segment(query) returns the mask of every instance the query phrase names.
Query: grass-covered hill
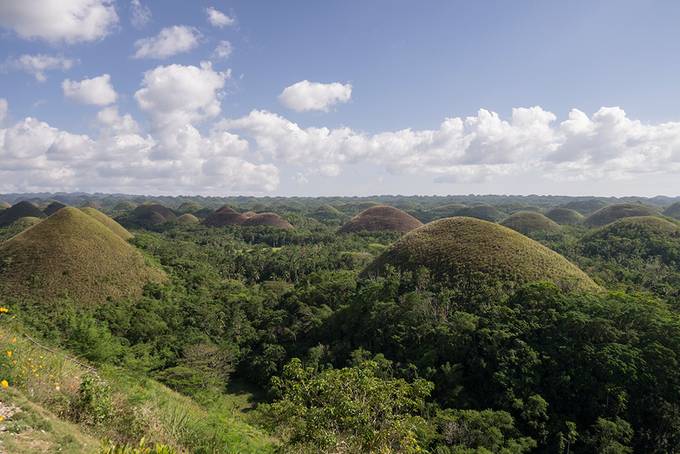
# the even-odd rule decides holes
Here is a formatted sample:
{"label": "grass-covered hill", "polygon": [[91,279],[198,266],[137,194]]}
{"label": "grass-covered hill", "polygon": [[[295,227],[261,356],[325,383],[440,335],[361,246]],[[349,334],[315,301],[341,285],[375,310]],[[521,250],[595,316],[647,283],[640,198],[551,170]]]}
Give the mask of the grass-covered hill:
{"label": "grass-covered hill", "polygon": [[80,209],[86,214],[92,217],[110,229],[114,233],[126,241],[132,238],[133,236],[128,230],[123,227],[117,222],[105,214],[94,208],[89,207],[85,207]]}
{"label": "grass-covered hill", "polygon": [[598,210],[586,218],[584,222],[588,227],[598,227],[603,226],[622,218],[638,216],[650,216],[659,215],[658,210],[654,207],[649,206],[636,203],[624,203],[622,204],[618,204],[606,206]]}
{"label": "grass-covered hill", "polygon": [[543,214],[531,211],[517,211],[501,222],[502,225],[526,235],[536,232],[556,232],[560,230],[560,226],[555,222],[544,215]]}
{"label": "grass-covered hill", "polygon": [[162,205],[150,203],[137,206],[126,218],[124,222],[135,226],[148,227],[156,226],[176,220],[176,215],[172,210]]}
{"label": "grass-covered hill", "polygon": [[407,213],[399,209],[389,206],[382,205],[378,206],[374,206],[363,211],[344,224],[340,229],[341,233],[368,231],[390,231],[406,233],[423,225],[420,221]]}
{"label": "grass-covered hill", "polygon": [[561,208],[565,208],[574,210],[585,216],[587,216],[604,207],[609,204],[605,201],[600,199],[594,198],[588,198],[590,199],[577,200],[573,200],[562,205]]}
{"label": "grass-covered hill", "polygon": [[581,243],[584,255],[591,257],[601,257],[611,260],[624,261],[640,259],[658,258],[662,263],[669,265],[680,265],[680,224],[655,216],[624,217],[593,232],[581,239]]}
{"label": "grass-covered hill", "polygon": [[60,209],[65,207],[66,205],[58,201],[54,201],[48,204],[43,211],[45,215],[49,216],[60,210]]}
{"label": "grass-covered hill", "polygon": [[68,207],[62,209],[43,221],[0,244],[0,286],[5,294],[20,298],[29,296],[50,299],[69,297],[83,303],[96,303],[119,298],[140,295],[145,283],[165,281],[164,272],[151,265],[143,255],[105,225],[76,208]]}
{"label": "grass-covered hill", "polygon": [[193,225],[198,224],[201,222],[200,221],[197,217],[190,213],[186,213],[178,217],[176,222],[181,225]]}
{"label": "grass-covered hill", "polygon": [[0,227],[8,226],[23,217],[31,217],[44,218],[45,214],[33,204],[27,201],[22,201],[0,212]]}
{"label": "grass-covered hill", "polygon": [[310,216],[315,219],[321,221],[335,221],[343,219],[345,216],[342,212],[333,206],[327,204],[323,204],[317,208],[312,212]]}
{"label": "grass-covered hill", "polygon": [[473,206],[465,207],[457,211],[456,216],[462,216],[474,218],[488,221],[493,222],[497,222],[506,216],[499,210],[499,209],[493,206],[487,205],[475,205]]}
{"label": "grass-covered hill", "polygon": [[675,219],[680,219],[680,202],[676,202],[667,207],[663,212],[664,215]]}
{"label": "grass-covered hill", "polygon": [[281,217],[277,214],[269,212],[263,213],[257,213],[246,217],[242,224],[244,226],[267,226],[282,229],[288,230],[293,229],[293,226],[287,221]]}
{"label": "grass-covered hill", "polygon": [[225,205],[206,217],[203,221],[203,225],[214,227],[220,227],[234,225],[242,225],[246,218],[243,215],[235,210],[231,207]]}
{"label": "grass-covered hill", "polygon": [[390,247],[371,264],[363,273],[368,276],[381,274],[388,266],[404,271],[416,271],[422,267],[428,268],[435,278],[448,282],[466,285],[510,288],[532,281],[551,281],[564,288],[584,291],[598,289],[597,285],[582,271],[562,256],[537,242],[511,229],[486,221],[465,217],[453,217],[432,222],[407,234]]}
{"label": "grass-covered hill", "polygon": [[4,210],[11,207],[11,203],[10,205],[9,203],[4,201],[0,201],[0,211]]}
{"label": "grass-covered hill", "polygon": [[545,213],[545,216],[552,220],[558,224],[563,225],[577,225],[582,223],[585,218],[582,214],[575,210],[567,208],[561,207],[558,207],[551,209]]}

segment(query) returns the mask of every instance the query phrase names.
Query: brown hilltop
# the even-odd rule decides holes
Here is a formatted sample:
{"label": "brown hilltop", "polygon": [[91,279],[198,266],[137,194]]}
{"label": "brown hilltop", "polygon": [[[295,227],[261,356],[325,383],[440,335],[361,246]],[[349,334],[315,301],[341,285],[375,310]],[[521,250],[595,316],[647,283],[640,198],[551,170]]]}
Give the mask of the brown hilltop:
{"label": "brown hilltop", "polygon": [[264,213],[260,213],[254,214],[246,218],[245,219],[242,225],[245,226],[269,226],[277,228],[289,230],[294,228],[289,222],[282,218],[278,214],[267,212]]}
{"label": "brown hilltop", "polygon": [[366,209],[354,217],[340,228],[339,232],[344,233],[366,231],[392,231],[405,233],[410,231],[423,225],[421,221],[403,211],[393,207],[384,205],[380,205]]}
{"label": "brown hilltop", "polygon": [[62,203],[57,201],[52,201],[43,211],[45,215],[49,216],[53,214],[63,208],[67,206],[66,205]]}
{"label": "brown hilltop", "polygon": [[599,290],[598,286],[584,273],[564,257],[533,240],[511,229],[491,222],[468,217],[453,217],[434,221],[406,234],[378,257],[363,272],[364,276],[380,275],[388,268],[414,272],[423,267],[429,269],[433,277],[443,282],[492,288],[498,285],[506,289],[511,289],[525,283],[537,281],[550,281],[565,289],[574,290]]}
{"label": "brown hilltop", "polygon": [[46,218],[45,214],[33,204],[27,201],[22,201],[0,212],[0,227],[8,226],[23,217],[29,217]]}
{"label": "brown hilltop", "polygon": [[229,206],[225,205],[211,214],[203,220],[203,225],[214,227],[220,227],[234,225],[242,225],[246,218],[240,213],[239,213]]}
{"label": "brown hilltop", "polygon": [[19,298],[30,297],[41,299],[53,299],[67,297],[83,303],[97,303],[112,299],[139,296],[147,282],[161,282],[166,280],[164,272],[150,265],[141,253],[96,219],[73,207],[65,207],[41,222],[0,244],[0,263],[10,263],[11,266],[0,267],[0,281],[1,293]]}
{"label": "brown hilltop", "polygon": [[171,209],[159,204],[146,204],[136,207],[131,213],[131,219],[133,222],[142,226],[153,226],[176,220],[176,215]]}

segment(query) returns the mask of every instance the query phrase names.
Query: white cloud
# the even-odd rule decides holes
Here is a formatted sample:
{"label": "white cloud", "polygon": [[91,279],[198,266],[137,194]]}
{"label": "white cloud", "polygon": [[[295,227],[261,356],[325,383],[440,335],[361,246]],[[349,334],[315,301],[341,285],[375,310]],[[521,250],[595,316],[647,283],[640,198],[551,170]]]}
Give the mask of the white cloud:
{"label": "white cloud", "polygon": [[79,81],[72,81],[68,79],[64,80],[62,84],[63,93],[66,97],[81,103],[102,106],[114,103],[117,99],[117,95],[111,83],[109,74],[105,74],[90,79],[86,79]]}
{"label": "white cloud", "polygon": [[134,45],[136,49],[133,58],[146,58],[163,59],[181,53],[189,51],[198,45],[201,36],[199,32],[194,28],[186,26],[173,26],[164,28],[156,36],[137,40]]}
{"label": "white cloud", "polygon": [[5,66],[12,69],[23,71],[34,76],[38,81],[43,82],[47,80],[45,72],[51,70],[60,70],[65,71],[71,68],[75,64],[74,60],[66,58],[62,56],[41,54],[24,54],[16,58],[11,58],[7,60]]}
{"label": "white cloud", "polygon": [[206,10],[207,17],[210,24],[216,27],[222,28],[227,26],[231,26],[235,24],[235,19],[225,14],[218,10],[213,7],[208,7]]}
{"label": "white cloud", "polygon": [[[228,192],[260,194],[275,190],[279,183],[279,170],[274,164],[248,161],[248,143],[235,135],[223,132],[204,137],[189,125],[179,130],[172,141],[169,134],[158,139],[128,130],[105,130],[98,139],[62,131],[34,118],[27,118],[14,125],[0,131],[0,192],[69,190],[180,194],[185,193],[224,194]],[[117,123],[122,117],[108,107],[100,117],[104,123]]]}
{"label": "white cloud", "polygon": [[480,182],[505,177],[524,182],[528,179],[568,182],[601,181],[631,180],[639,185],[652,178],[667,181],[680,170],[680,122],[648,124],[629,118],[621,108],[601,108],[592,115],[573,109],[564,121],[540,107],[515,108],[508,119],[483,109],[473,116],[446,118],[437,128],[420,130],[408,129],[368,134],[348,128],[303,127],[275,113],[255,110],[245,116],[208,125],[206,133],[198,130],[193,124],[216,116],[219,112],[219,94],[226,77],[205,64],[201,67],[175,65],[161,66],[148,72],[136,97],[141,109],[150,116],[152,130],[146,134],[129,114],[120,114],[115,106],[102,109],[96,117],[101,126],[99,137],[68,133],[31,117],[0,130],[0,192],[39,190],[76,190],[181,194],[186,193],[223,194],[228,192],[265,193],[277,190],[283,169],[291,179],[303,184],[312,174],[340,177],[353,164],[384,170],[412,181],[424,178],[439,182]]}
{"label": "white cloud", "polygon": [[8,110],[8,103],[6,99],[2,98],[0,98],[0,124],[2,124],[7,116]]}
{"label": "white cloud", "polygon": [[93,41],[103,38],[108,34],[119,21],[112,0],[2,0],[0,4],[0,25],[6,28],[14,30],[20,37],[27,39],[38,38],[53,43],[63,42],[70,43]]}
{"label": "white cloud", "polygon": [[105,132],[122,133],[136,133],[139,131],[139,127],[137,123],[130,114],[120,115],[116,106],[110,106],[98,112],[97,116],[97,120],[102,127],[105,128]]}
{"label": "white cloud", "polygon": [[233,53],[233,46],[229,41],[223,40],[218,43],[213,53],[213,58],[226,59]]}
{"label": "white cloud", "polygon": [[213,70],[210,62],[204,62],[199,66],[187,66],[175,64],[166,66],[159,66],[145,73],[142,83],[142,88],[135,93],[135,98],[141,110],[149,114],[156,128],[174,128],[215,116],[220,113],[220,103],[221,91],[229,76],[229,72],[218,72]]}
{"label": "white cloud", "polygon": [[299,112],[308,111],[327,111],[336,104],[348,102],[351,98],[352,88],[352,84],[330,83],[326,84],[303,80],[285,88],[279,96],[280,102],[285,106],[291,109]]}
{"label": "white cloud", "polygon": [[346,128],[304,128],[278,115],[264,111],[254,111],[244,117],[220,122],[218,128],[241,133],[256,145],[255,151],[275,161],[299,164],[308,174],[319,173],[330,176],[339,175],[345,164],[367,162],[382,166],[393,174],[432,175],[436,181],[479,181],[495,176],[532,172],[558,180],[597,178],[631,178],[637,175],[670,172],[680,170],[680,122],[649,125],[628,118],[621,108],[602,108],[590,118],[582,112],[573,110],[566,121],[557,124],[555,115],[538,107],[514,109],[510,120],[502,120],[498,114],[483,109],[475,116],[464,118],[448,118],[435,130],[403,130],[369,135]]}
{"label": "white cloud", "polygon": [[152,15],[150,9],[146,6],[141,3],[140,0],[131,0],[130,7],[130,11],[131,15],[130,20],[133,26],[138,29],[143,28],[146,24],[150,22]]}

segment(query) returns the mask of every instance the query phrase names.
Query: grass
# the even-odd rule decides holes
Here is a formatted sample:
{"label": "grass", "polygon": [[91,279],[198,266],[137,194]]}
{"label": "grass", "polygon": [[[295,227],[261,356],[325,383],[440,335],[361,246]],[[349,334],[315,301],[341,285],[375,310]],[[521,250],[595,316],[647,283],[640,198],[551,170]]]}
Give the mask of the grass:
{"label": "grass", "polygon": [[506,218],[501,224],[504,226],[512,229],[526,235],[536,232],[556,232],[560,230],[560,226],[557,223],[540,213],[529,211],[519,211]]}
{"label": "grass", "polygon": [[585,225],[592,227],[600,227],[611,223],[619,219],[627,217],[646,216],[653,216],[659,214],[656,208],[640,204],[630,203],[620,204],[610,205],[600,209],[586,218]]}
{"label": "grass", "polygon": [[463,217],[453,217],[432,222],[405,235],[382,254],[364,271],[364,275],[379,275],[389,266],[404,271],[416,271],[422,267],[428,268],[435,278],[451,282],[466,283],[470,285],[511,288],[524,283],[536,281],[551,281],[565,289],[584,290],[595,290],[600,289],[587,275],[561,255],[511,229],[486,221]]}
{"label": "grass", "polygon": [[585,217],[579,212],[568,208],[558,207],[550,210],[544,215],[558,224],[563,225],[576,225],[580,224],[584,221]]}
{"label": "grass", "polygon": [[53,413],[27,399],[24,394],[14,389],[10,389],[0,394],[0,401],[3,405],[15,407],[18,411],[0,425],[5,429],[0,431],[0,452],[5,452],[19,454],[37,454],[57,452],[67,454],[89,453],[96,452],[100,443],[96,438],[86,433],[77,425],[61,419]]}
{"label": "grass", "polygon": [[148,265],[143,255],[104,225],[76,208],[67,207],[41,222],[0,244],[0,287],[9,295],[20,297],[31,295],[35,297],[50,299],[66,297],[85,303],[103,302],[108,298],[120,298],[139,295],[147,282],[157,282],[165,280],[165,274],[159,269]]}
{"label": "grass", "polygon": [[150,203],[152,204],[144,204],[137,207],[131,212],[131,221],[142,226],[150,226],[157,225],[176,220],[176,216],[173,211],[166,207],[159,204]]}
{"label": "grass", "polygon": [[23,217],[29,217],[46,218],[45,214],[30,202],[22,201],[0,212],[0,227],[8,226]]}
{"label": "grass", "polygon": [[366,231],[392,231],[405,233],[410,231],[423,225],[419,220],[405,212],[396,208],[384,205],[379,205],[364,210],[341,227],[340,232],[344,233]]}
{"label": "grass", "polygon": [[[11,323],[0,328],[0,346],[13,349],[14,368],[9,389],[0,393],[0,402],[21,408],[21,412],[3,422],[18,430],[0,432],[1,445],[13,453],[51,452],[94,453],[102,440],[110,440],[119,445],[138,445],[140,439],[146,440],[147,444],[161,443],[181,452],[212,453],[265,453],[274,451],[275,439],[248,423],[247,411],[254,406],[252,394],[243,389],[230,390],[229,394],[214,396],[203,405],[148,378],[132,375],[123,370],[109,367],[94,371],[59,349],[37,345],[22,334],[19,328]],[[81,414],[74,412],[74,403],[79,402],[82,378],[94,375],[107,386],[111,408],[102,424],[93,424]]]}
{"label": "grass", "polygon": [[258,213],[248,217],[243,221],[242,226],[269,226],[277,228],[289,230],[294,227],[287,221],[276,214],[267,212],[268,213]]}
{"label": "grass", "polygon": [[576,211],[585,216],[586,216],[606,206],[608,203],[600,199],[590,198],[592,199],[576,200],[572,201],[565,204],[561,207],[564,208],[571,209]]}
{"label": "grass", "polygon": [[195,216],[194,215],[189,213],[185,213],[177,218],[177,223],[183,225],[192,225],[199,224],[200,220]]}
{"label": "grass", "polygon": [[126,241],[134,237],[132,234],[117,222],[105,214],[94,208],[89,207],[85,207],[80,210],[95,219],[110,229],[114,233]]}
{"label": "grass", "polygon": [[53,214],[62,208],[66,207],[66,205],[62,203],[57,201],[52,201],[43,211],[45,215],[49,216]]}

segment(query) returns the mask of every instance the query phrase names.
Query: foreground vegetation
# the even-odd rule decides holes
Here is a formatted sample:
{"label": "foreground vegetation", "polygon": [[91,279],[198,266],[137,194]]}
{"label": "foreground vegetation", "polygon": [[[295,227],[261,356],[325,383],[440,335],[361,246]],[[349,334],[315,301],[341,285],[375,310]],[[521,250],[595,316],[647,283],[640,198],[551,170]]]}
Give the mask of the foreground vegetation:
{"label": "foreground vegetation", "polygon": [[[194,223],[169,222],[142,229],[130,224],[134,237],[128,241],[168,276],[166,281],[148,284],[141,295],[92,304],[65,297],[49,299],[3,294],[0,318],[0,373],[8,386],[0,392],[0,413],[10,407],[12,414],[0,423],[0,446],[13,452],[34,452],[60,446],[63,452],[280,452],[582,453],[671,452],[680,450],[680,368],[680,315],[676,297],[680,288],[680,229],[674,220],[648,216],[629,218],[593,230],[579,224],[530,232],[533,237],[561,256],[506,228],[480,221],[452,221],[458,235],[447,237],[420,229],[404,237],[394,232],[356,232],[339,235],[336,230],[355,213],[313,203],[300,207],[269,206],[296,228],[284,230],[268,227],[208,227]],[[567,285],[553,273],[579,277],[579,285]],[[17,233],[9,226],[0,230],[5,239]],[[434,210],[403,207],[415,215]],[[511,211],[506,205],[482,212]],[[461,209],[448,205],[442,212]]]}

